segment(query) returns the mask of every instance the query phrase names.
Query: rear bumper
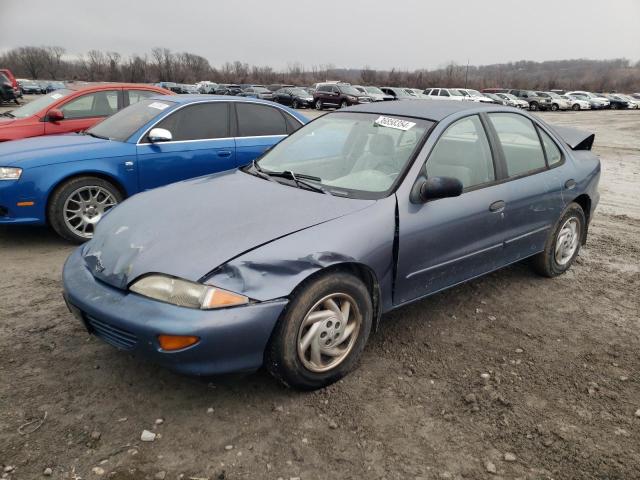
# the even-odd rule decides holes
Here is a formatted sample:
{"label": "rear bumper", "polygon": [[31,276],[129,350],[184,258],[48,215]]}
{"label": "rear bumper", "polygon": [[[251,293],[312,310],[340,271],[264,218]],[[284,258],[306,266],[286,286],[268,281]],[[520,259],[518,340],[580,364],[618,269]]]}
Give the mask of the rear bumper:
{"label": "rear bumper", "polygon": [[[258,369],[262,364],[264,352],[272,331],[288,300],[284,299],[219,310],[207,311],[184,308],[156,301],[112,287],[95,279],[86,266],[80,254],[81,246],[68,258],[63,271],[64,296],[72,311],[81,319],[89,331],[113,346],[131,352],[177,372],[192,375],[210,375]],[[200,338],[199,343],[182,350],[170,352],[161,349],[157,339],[158,334],[183,335],[194,335]]]}

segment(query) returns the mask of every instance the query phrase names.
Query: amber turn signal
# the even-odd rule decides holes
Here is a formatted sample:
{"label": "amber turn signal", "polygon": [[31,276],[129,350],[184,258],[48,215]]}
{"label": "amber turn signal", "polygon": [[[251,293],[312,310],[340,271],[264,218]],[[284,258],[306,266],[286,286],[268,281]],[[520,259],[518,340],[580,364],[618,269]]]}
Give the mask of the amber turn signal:
{"label": "amber turn signal", "polygon": [[159,335],[158,338],[159,343],[162,349],[166,351],[173,351],[182,349],[186,348],[195,344],[199,341],[199,337],[195,336],[162,335]]}
{"label": "amber turn signal", "polygon": [[18,202],[17,205],[19,207],[33,206],[36,203],[32,201],[24,201],[22,202]]}

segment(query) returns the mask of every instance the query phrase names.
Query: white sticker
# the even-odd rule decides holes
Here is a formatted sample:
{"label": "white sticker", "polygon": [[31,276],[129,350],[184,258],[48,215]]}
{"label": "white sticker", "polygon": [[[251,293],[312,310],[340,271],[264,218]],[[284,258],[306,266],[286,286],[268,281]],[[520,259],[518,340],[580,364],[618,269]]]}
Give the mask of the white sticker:
{"label": "white sticker", "polygon": [[161,110],[163,110],[169,107],[169,105],[167,104],[162,103],[158,102],[154,102],[149,105],[149,107]]}
{"label": "white sticker", "polygon": [[414,127],[416,123],[391,117],[381,116],[374,122],[381,126],[398,129],[401,130],[406,131]]}
{"label": "white sticker", "polygon": [[58,93],[54,93],[49,96],[53,99],[58,99],[62,97],[63,95]]}

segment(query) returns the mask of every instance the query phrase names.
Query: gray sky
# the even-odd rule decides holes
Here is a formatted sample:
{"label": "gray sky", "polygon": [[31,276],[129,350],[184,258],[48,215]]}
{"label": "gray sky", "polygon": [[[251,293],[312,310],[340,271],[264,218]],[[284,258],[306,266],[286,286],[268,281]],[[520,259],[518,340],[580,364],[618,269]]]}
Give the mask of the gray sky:
{"label": "gray sky", "polygon": [[224,2],[220,0],[110,0],[105,2],[94,0],[0,0],[0,50],[25,45],[61,45],[72,55],[94,49],[117,51],[124,55],[149,52],[155,46],[167,47],[174,51],[187,51],[204,56],[215,66],[234,60],[281,69],[296,60],[306,66],[328,64],[343,67],[359,68],[365,65],[380,69],[395,67],[403,69],[434,68],[452,61],[463,64],[469,59],[472,65],[499,63],[524,59],[536,61],[577,58],[605,59],[623,57],[640,61],[640,0],[443,0],[372,0],[359,2],[351,0],[249,0]]}

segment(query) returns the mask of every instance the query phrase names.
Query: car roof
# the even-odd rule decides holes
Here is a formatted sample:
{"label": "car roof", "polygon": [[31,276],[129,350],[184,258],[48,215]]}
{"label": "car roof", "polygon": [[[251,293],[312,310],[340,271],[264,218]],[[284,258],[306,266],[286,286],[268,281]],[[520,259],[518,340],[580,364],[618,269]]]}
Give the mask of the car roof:
{"label": "car roof", "polygon": [[464,102],[445,100],[418,99],[411,101],[378,102],[359,105],[340,110],[340,111],[351,112],[371,113],[385,115],[396,115],[412,117],[435,121],[440,121],[452,114],[464,111],[474,112],[489,111],[504,111],[504,107],[498,106],[485,105],[474,102]]}
{"label": "car roof", "polygon": [[93,91],[106,90],[114,88],[143,89],[151,90],[160,93],[164,92],[173,93],[168,90],[154,85],[134,83],[100,83],[98,84],[83,84],[81,85],[67,84],[66,88],[73,91]]}

